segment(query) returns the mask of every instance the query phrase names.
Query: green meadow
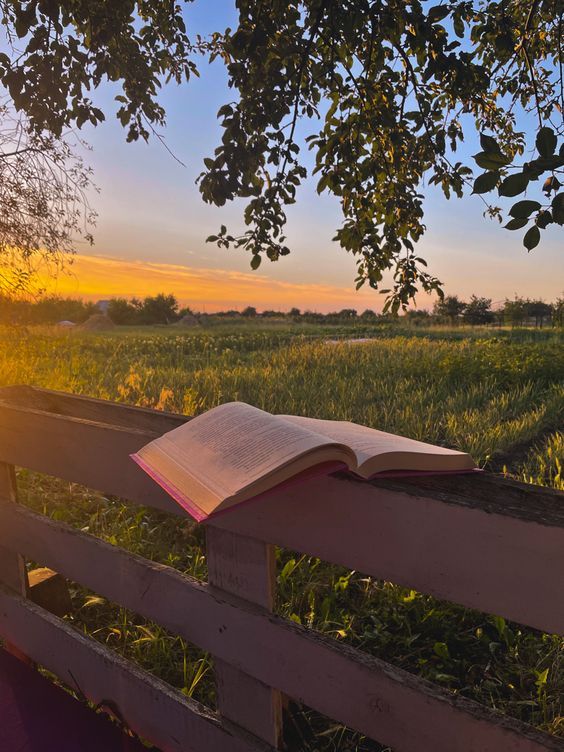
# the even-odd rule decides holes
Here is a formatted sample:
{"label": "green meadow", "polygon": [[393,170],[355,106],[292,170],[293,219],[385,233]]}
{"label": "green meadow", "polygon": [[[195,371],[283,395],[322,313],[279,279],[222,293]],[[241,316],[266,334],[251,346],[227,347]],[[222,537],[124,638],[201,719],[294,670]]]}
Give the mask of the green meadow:
{"label": "green meadow", "polygon": [[[243,400],[270,411],[349,420],[470,452],[482,467],[528,482],[564,490],[564,337],[561,330],[423,329],[391,325],[357,326],[227,325],[185,331],[175,328],[120,329],[94,334],[44,328],[0,329],[0,386],[23,383],[195,415],[228,400]],[[564,639],[478,613],[290,551],[278,550],[278,612],[306,626],[324,632],[451,689],[564,738]],[[20,471],[21,501],[43,512],[145,556],[200,578],[206,577],[205,547],[201,528],[66,483]],[[214,706],[214,689],[210,658],[167,632],[85,590],[73,587],[74,624],[192,696]],[[294,708],[290,727],[296,750],[380,750],[379,746],[303,708]]]}

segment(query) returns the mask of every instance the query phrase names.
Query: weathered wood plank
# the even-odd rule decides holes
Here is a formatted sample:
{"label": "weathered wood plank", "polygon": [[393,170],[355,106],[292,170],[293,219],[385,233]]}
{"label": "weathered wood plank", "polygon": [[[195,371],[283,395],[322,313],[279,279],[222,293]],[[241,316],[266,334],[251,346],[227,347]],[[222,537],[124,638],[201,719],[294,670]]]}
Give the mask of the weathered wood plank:
{"label": "weathered wood plank", "polygon": [[[241,506],[236,511],[210,520],[209,524],[295,550],[471,608],[498,615],[549,632],[564,634],[564,578],[553,574],[564,571],[564,521],[560,513],[564,508],[564,494],[545,490],[531,497],[528,517],[521,513],[524,505],[503,507],[503,483],[490,484],[489,479],[477,475],[471,479],[461,475],[458,480],[469,490],[474,485],[474,496],[458,496],[452,493],[433,492],[430,480],[419,491],[415,480],[410,484],[385,481],[370,483],[357,482],[348,476],[317,478],[296,486],[273,492],[256,503]],[[523,484],[510,484],[512,491],[524,501],[531,489]],[[486,496],[482,506],[484,486],[497,489],[498,499]],[[534,512],[536,497],[540,500],[538,517]]]}
{"label": "weathered wood plank", "polygon": [[159,435],[182,424],[188,420],[187,416],[146,408],[133,406],[90,397],[34,387],[27,385],[15,385],[0,388],[0,401],[7,403],[14,407],[39,410],[45,412],[119,426],[150,431]]}
{"label": "weathered wood plank", "polygon": [[148,752],[147,747],[125,732],[106,715],[97,713],[62,689],[36,670],[24,664],[0,648],[0,751],[5,752]]}
{"label": "weathered wood plank", "polygon": [[57,616],[62,617],[71,613],[72,609],[72,603],[70,593],[66,581],[61,575],[46,567],[31,570],[28,574],[29,585],[28,596],[33,602]]}
{"label": "weathered wood plank", "polygon": [[[552,574],[564,568],[564,494],[548,489],[541,489],[484,475],[362,483],[347,476],[319,478],[269,494],[208,524],[242,535],[297,550],[473,608],[503,616],[549,632],[564,632],[564,583]],[[41,412],[0,403],[0,460],[21,465],[180,515],[183,511],[130,460],[128,455],[153,438],[154,433]],[[162,427],[160,414],[155,412],[155,424]],[[108,406],[105,419],[109,420],[112,406]]]}
{"label": "weathered wood plank", "polygon": [[[22,596],[26,596],[29,585],[25,561],[20,551],[8,549],[5,545],[5,534],[0,528],[0,582]],[[0,462],[0,507],[17,503],[17,486],[15,468],[11,465]],[[11,644],[5,643],[6,650],[28,664],[32,664],[28,657]]]}
{"label": "weathered wood plank", "polygon": [[[273,545],[209,527],[206,531],[206,553],[209,583],[217,590],[235,595],[271,611],[273,607],[275,584],[275,550]],[[276,748],[280,746],[282,739],[282,700],[280,692],[251,677],[221,660],[215,658],[215,670],[219,711],[225,717],[247,729]]]}
{"label": "weathered wood plank", "polygon": [[0,461],[19,466],[85,485],[97,490],[176,514],[186,515],[184,511],[128,457],[153,439],[157,435],[144,429],[128,428],[26,408],[15,407],[0,401]]}
{"label": "weathered wood plank", "polygon": [[[19,551],[14,551],[7,548],[3,532],[0,528],[0,581],[24,597],[27,590],[27,577],[24,558]],[[17,500],[17,488],[14,467],[0,461],[0,506],[7,504],[14,504]]]}
{"label": "weathered wood plank", "polygon": [[118,710],[126,725],[143,738],[168,752],[266,752],[267,746],[230,724],[221,722],[203,706],[185,697],[171,687],[125,660],[105,647],[74,630],[67,624],[28,600],[20,598],[4,587],[0,587],[0,630],[3,635],[41,665],[53,672],[70,687],[78,691],[96,704],[112,703]]}
{"label": "weathered wood plank", "polygon": [[[219,597],[213,587],[183,575],[168,567],[155,564],[23,508],[7,506],[0,510],[0,529],[8,530],[13,546],[28,550],[30,555],[106,597],[158,622],[238,669],[337,720],[391,746],[398,752],[500,752],[539,752],[543,750],[564,750],[564,742],[444,690],[366,654],[275,616],[241,599],[223,594]],[[11,622],[9,613],[6,620],[0,603],[0,631]]]}

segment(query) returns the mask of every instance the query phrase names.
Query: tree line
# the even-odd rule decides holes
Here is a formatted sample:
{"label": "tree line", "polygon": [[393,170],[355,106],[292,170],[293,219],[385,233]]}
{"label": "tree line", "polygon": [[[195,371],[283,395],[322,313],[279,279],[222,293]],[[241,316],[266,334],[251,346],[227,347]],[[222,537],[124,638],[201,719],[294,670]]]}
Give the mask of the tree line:
{"label": "tree line", "polygon": [[232,321],[237,319],[254,320],[281,319],[294,322],[327,324],[391,322],[401,320],[417,325],[447,324],[454,326],[462,325],[535,326],[541,328],[548,325],[564,327],[564,295],[551,303],[517,296],[506,300],[494,310],[491,299],[474,295],[466,302],[456,295],[449,295],[436,302],[432,311],[413,309],[401,316],[377,313],[370,309],[360,312],[350,307],[324,314],[294,307],[287,311],[268,309],[259,312],[255,306],[248,306],[241,311],[233,309],[217,312],[212,315],[195,313],[188,307],[182,307],[174,295],[161,293],[146,298],[114,298],[99,304],[78,299],[55,296],[46,296],[34,300],[0,296],[0,322],[16,324],[56,324],[66,320],[79,325],[93,315],[103,313],[117,325],[168,325],[176,323],[187,317],[195,322],[204,323],[210,319]]}
{"label": "tree line", "polygon": [[188,308],[181,308],[175,296],[161,293],[141,299],[132,299],[116,298],[105,301],[103,305],[78,299],[55,296],[42,296],[36,299],[20,299],[9,296],[0,296],[0,322],[30,324],[56,324],[63,321],[81,324],[93,315],[104,313],[117,325],[140,325],[173,324],[190,312]]}
{"label": "tree line", "polygon": [[[471,325],[504,324],[509,324],[513,326],[520,326],[533,323],[537,327],[541,328],[547,323],[557,326],[562,326],[564,322],[564,297],[559,298],[553,303],[547,303],[543,300],[526,298],[515,296],[513,300],[507,299],[497,310],[492,310],[492,299],[472,295],[467,303],[455,295],[451,295],[436,302],[432,315],[446,323],[456,324],[463,323]],[[417,311],[407,315],[416,316]]]}

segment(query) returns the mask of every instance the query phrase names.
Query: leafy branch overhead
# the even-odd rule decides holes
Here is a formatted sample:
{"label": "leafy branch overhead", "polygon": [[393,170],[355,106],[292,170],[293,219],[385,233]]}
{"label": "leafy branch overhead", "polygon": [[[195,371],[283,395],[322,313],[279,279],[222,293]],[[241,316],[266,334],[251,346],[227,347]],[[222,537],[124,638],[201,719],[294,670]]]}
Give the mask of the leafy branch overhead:
{"label": "leafy branch overhead", "polygon": [[[562,223],[562,196],[557,175],[563,163],[556,141],[562,134],[562,18],[564,3],[551,0],[500,2],[447,2],[436,4],[398,0],[353,2],[322,0],[285,3],[239,0],[239,28],[227,32],[222,46],[231,85],[238,93],[238,100],[219,109],[223,138],[199,180],[204,200],[220,205],[236,197],[248,198],[245,216],[247,231],[235,237],[223,230],[215,239],[219,244],[247,249],[255,269],[264,255],[273,261],[289,252],[284,235],[285,208],[296,200],[297,189],[307,173],[295,134],[298,119],[320,120],[320,127],[306,140],[314,154],[319,193],[330,192],[340,200],[344,220],[334,239],[357,258],[357,284],[381,288],[384,272],[391,270],[394,282],[387,302],[392,311],[406,305],[419,288],[440,292],[440,282],[429,273],[414,247],[425,231],[422,187],[425,181],[440,186],[447,197],[460,195],[473,182],[471,165],[456,157],[466,129],[492,133],[481,137],[483,151],[474,159],[486,172],[473,183],[476,194],[499,188],[501,196],[514,196],[525,191],[529,183],[548,172],[544,186],[551,206],[540,205],[524,241],[529,249],[536,245],[542,229],[552,222]],[[531,148],[519,128],[518,114],[536,121],[538,157],[516,168],[513,161]],[[512,208],[510,226],[525,225],[537,206],[521,201]]]}
{"label": "leafy branch overhead", "polygon": [[[65,127],[104,120],[104,113],[92,103],[92,91],[104,80],[121,83],[117,113],[130,139],[147,138],[166,116],[157,96],[163,78],[182,82],[197,74],[195,55],[224,60],[233,97],[218,110],[223,137],[214,154],[205,159],[199,185],[204,201],[220,206],[238,197],[246,200],[244,233],[231,235],[224,226],[210,241],[248,251],[254,270],[265,256],[273,262],[291,252],[285,236],[286,214],[307,174],[301,119],[307,123],[318,193],[330,193],[339,199],[343,218],[334,239],[357,260],[356,284],[381,289],[386,271],[393,279],[387,302],[391,311],[407,305],[418,289],[440,292],[441,282],[429,272],[415,245],[425,233],[423,191],[425,183],[439,185],[447,197],[461,196],[467,187],[482,195],[497,188],[501,196],[527,195],[511,208],[508,229],[526,228],[525,245],[533,249],[548,224],[563,224],[559,174],[562,168],[563,50],[563,0],[454,0],[450,2],[401,0],[237,0],[238,25],[204,39],[186,30],[181,6],[166,0],[99,0],[0,2],[0,9],[10,45],[0,57],[0,78],[18,109],[23,110],[34,128],[60,134]],[[475,178],[474,163],[459,153],[466,132],[482,134],[482,152],[474,158],[482,173]],[[546,199],[528,193],[543,176]],[[532,121],[532,143],[522,128]],[[489,214],[498,217],[502,210],[492,205]]]}
{"label": "leafy branch overhead", "polygon": [[564,173],[564,141],[557,152],[558,139],[554,129],[548,126],[542,126],[538,131],[535,144],[537,157],[519,166],[511,164],[511,159],[502,153],[500,146],[493,137],[481,135],[482,152],[474,156],[476,163],[487,170],[474,181],[474,193],[485,194],[497,188],[500,197],[514,197],[528,191],[531,182],[538,182],[542,176],[544,180],[542,188],[545,198],[543,202],[527,199],[517,201],[509,211],[510,219],[504,227],[509,230],[519,230],[532,223],[524,234],[523,243],[529,252],[540,243],[541,231],[551,224],[564,225],[564,192],[559,190],[562,185],[557,175]]}

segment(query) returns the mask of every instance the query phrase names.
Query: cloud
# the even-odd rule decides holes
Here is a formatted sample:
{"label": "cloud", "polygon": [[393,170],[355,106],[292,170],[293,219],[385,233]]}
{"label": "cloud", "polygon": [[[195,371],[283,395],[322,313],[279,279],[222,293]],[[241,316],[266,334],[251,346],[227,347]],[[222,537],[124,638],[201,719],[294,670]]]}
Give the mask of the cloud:
{"label": "cloud", "polygon": [[95,300],[116,297],[143,297],[161,292],[174,294],[182,304],[210,312],[231,308],[240,309],[251,304],[259,309],[287,309],[294,307],[325,312],[346,307],[379,310],[383,304],[383,297],[368,289],[355,292],[352,287],[342,287],[319,284],[306,284],[275,280],[261,274],[131,260],[100,256],[81,255],[74,258],[72,266],[55,280],[45,282],[49,292]]}

